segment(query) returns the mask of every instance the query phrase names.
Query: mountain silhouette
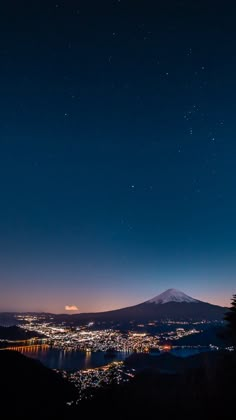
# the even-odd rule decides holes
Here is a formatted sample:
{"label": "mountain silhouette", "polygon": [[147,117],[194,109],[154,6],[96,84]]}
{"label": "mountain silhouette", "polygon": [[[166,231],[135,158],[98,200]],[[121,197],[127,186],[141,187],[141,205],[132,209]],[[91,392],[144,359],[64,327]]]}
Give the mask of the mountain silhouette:
{"label": "mountain silhouette", "polygon": [[181,321],[200,321],[204,320],[209,321],[221,321],[224,317],[227,308],[201,301],[191,297],[176,289],[169,289],[159,295],[142,303],[132,306],[110,311],[93,313],[85,313],[70,315],[70,320],[79,321],[121,322],[126,322],[135,321],[140,322],[168,320]]}

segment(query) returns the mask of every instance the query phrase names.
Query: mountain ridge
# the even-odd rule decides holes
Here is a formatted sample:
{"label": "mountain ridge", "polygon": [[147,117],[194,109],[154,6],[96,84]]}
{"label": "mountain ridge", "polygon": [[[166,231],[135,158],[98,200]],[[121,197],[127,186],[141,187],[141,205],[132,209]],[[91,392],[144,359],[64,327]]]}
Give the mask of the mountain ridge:
{"label": "mountain ridge", "polygon": [[98,321],[99,322],[126,322],[137,321],[141,323],[143,322],[157,320],[155,321],[169,320],[184,321],[188,320],[197,321],[205,320],[209,321],[218,320],[222,321],[226,312],[229,308],[201,301],[187,295],[178,289],[171,288],[148,300],[138,304],[122,308],[99,312],[88,312],[72,314],[54,314],[43,312],[37,313],[52,317],[59,322],[63,320],[69,320],[73,323]]}
{"label": "mountain ridge", "polygon": [[106,322],[130,322],[134,321],[141,322],[170,320],[181,321],[200,321],[204,320],[209,321],[222,321],[228,308],[212,304],[195,299],[176,289],[167,289],[166,291],[149,300],[136,305],[109,311],[74,314],[70,315],[70,319],[87,322],[85,321],[94,322],[92,321]]}

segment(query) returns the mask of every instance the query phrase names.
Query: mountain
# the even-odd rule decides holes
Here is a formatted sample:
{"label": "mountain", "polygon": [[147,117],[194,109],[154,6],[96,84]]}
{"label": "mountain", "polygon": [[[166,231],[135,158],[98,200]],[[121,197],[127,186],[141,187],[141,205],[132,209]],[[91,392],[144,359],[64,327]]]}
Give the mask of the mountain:
{"label": "mountain", "polygon": [[140,322],[168,320],[181,321],[200,321],[204,320],[209,321],[221,321],[224,317],[224,315],[228,308],[215,305],[195,299],[176,289],[169,289],[153,298],[140,304],[116,310],[97,313],[85,313],[70,315],[71,321],[80,322],[86,322],[97,321],[105,323],[108,322],[119,322],[121,323],[134,321]]}
{"label": "mountain", "polygon": [[195,299],[176,289],[172,288],[173,289],[169,289],[157,296],[151,299],[146,302],[147,303],[164,304],[170,302],[177,302],[181,303],[182,302],[193,303],[193,302],[197,303],[200,301]]}
{"label": "mountain", "polygon": [[[179,290],[171,288],[156,296],[146,301],[136,305],[115,310],[103,312],[72,314],[65,314],[35,313],[39,316],[46,322],[48,320],[56,322],[66,322],[72,325],[85,324],[89,322],[95,322],[97,327],[99,325],[112,323],[129,326],[131,322],[136,323],[141,323],[151,321],[164,321],[168,320],[179,321],[200,321],[204,320],[209,321],[222,321],[229,308],[219,306],[204,302],[189,296],[183,292]],[[14,320],[17,313],[10,314]],[[1,315],[6,315],[0,313],[0,325],[1,323]]]}

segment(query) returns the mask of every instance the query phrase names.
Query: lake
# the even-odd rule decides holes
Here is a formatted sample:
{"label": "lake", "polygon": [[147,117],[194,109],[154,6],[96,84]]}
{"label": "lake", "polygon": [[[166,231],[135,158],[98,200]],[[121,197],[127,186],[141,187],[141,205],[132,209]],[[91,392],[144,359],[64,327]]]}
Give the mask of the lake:
{"label": "lake", "polygon": [[191,356],[204,352],[209,351],[213,351],[212,348],[203,346],[205,347],[179,347],[173,348],[170,352],[172,355],[180,357],[187,357]]}
{"label": "lake", "polygon": [[[106,352],[85,352],[74,350],[70,351],[51,347],[40,347],[32,349],[24,347],[21,353],[29,357],[37,359],[41,361],[46,366],[53,369],[70,370],[81,370],[91,368],[96,368],[107,364],[113,361],[123,361],[132,353],[126,352],[118,352],[112,357],[107,357]],[[204,351],[208,351],[211,349],[204,347],[190,348],[179,348],[170,349],[170,353],[176,356],[183,357],[187,357]],[[156,355],[164,354],[161,352]]]}
{"label": "lake", "polygon": [[106,365],[112,361],[121,361],[128,357],[131,354],[127,352],[117,352],[114,357],[108,357],[105,352],[85,352],[74,350],[68,351],[61,349],[49,347],[48,348],[40,347],[33,350],[26,350],[26,347],[23,348],[25,349],[20,352],[25,355],[25,356],[40,360],[44,365],[52,369],[71,370],[81,370],[90,368],[94,368]]}

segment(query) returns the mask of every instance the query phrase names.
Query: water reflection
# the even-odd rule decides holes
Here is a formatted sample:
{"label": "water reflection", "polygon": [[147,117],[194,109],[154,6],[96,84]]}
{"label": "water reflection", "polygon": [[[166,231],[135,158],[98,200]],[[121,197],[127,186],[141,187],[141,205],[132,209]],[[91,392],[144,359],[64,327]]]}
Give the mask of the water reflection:
{"label": "water reflection", "polygon": [[[97,351],[99,352],[91,352],[90,348],[85,351],[69,350],[54,348],[46,344],[37,345],[33,344],[33,345],[14,347],[9,348],[19,351],[29,357],[40,360],[45,366],[53,369],[72,370],[76,370],[94,368],[108,364],[111,362],[111,358],[107,356],[107,352]],[[193,347],[185,348],[177,347],[169,350],[170,353],[176,356],[183,357],[187,357],[204,351],[208,351],[211,349],[204,347],[199,347],[195,348]],[[124,351],[122,352],[117,352],[112,355],[112,360],[121,361],[127,358],[132,353]],[[164,352],[160,352],[156,354],[159,356]]]}
{"label": "water reflection", "polygon": [[86,369],[90,367],[91,361],[91,350],[86,350],[85,357],[85,367]]}
{"label": "water reflection", "polygon": [[[42,346],[31,346],[27,347],[26,346],[17,348],[17,350],[29,357],[31,357],[39,360],[46,366],[53,369],[74,370],[93,368],[106,365],[112,361],[106,358],[106,352],[92,352],[89,349],[85,352],[73,350],[72,351],[68,351],[47,346],[48,347]],[[119,361],[123,360],[131,354],[127,352],[117,352],[114,357],[114,360]]]}

